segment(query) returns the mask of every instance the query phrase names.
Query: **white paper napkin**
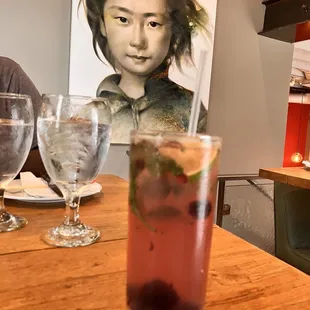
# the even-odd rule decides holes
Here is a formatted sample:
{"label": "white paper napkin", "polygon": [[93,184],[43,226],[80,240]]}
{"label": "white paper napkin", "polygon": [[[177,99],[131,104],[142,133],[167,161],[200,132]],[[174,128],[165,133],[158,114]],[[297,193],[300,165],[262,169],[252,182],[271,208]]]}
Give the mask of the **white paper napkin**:
{"label": "white paper napkin", "polygon": [[[29,195],[32,196],[42,197],[47,198],[59,198],[59,197],[53,190],[49,188],[46,182],[40,178],[37,178],[33,173],[29,172],[21,172],[20,175],[21,184],[24,189],[24,192]],[[29,188],[26,187],[31,187]]]}

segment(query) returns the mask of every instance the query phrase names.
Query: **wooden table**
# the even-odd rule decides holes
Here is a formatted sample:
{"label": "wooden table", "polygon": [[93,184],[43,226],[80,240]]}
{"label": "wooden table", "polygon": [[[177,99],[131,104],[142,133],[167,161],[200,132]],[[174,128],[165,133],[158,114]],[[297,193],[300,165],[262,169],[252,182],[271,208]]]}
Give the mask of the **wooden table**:
{"label": "wooden table", "polygon": [[[84,248],[66,249],[49,247],[40,240],[40,234],[43,230],[58,224],[62,219],[64,211],[62,207],[43,205],[37,206],[12,202],[7,202],[8,210],[27,217],[29,224],[23,230],[0,234],[0,310],[24,309],[51,309],[55,310],[66,309],[125,309],[126,253],[127,219],[127,182],[115,176],[100,176],[97,181],[102,184],[104,194],[99,194],[94,198],[83,203],[81,210],[81,217],[84,222],[100,228],[102,233],[102,238],[98,243]],[[220,228],[215,226],[210,267],[207,305],[208,309],[308,309],[310,304],[310,280],[308,276]]]}
{"label": "wooden table", "polygon": [[286,184],[306,189],[310,189],[310,171],[305,170],[303,167],[281,167],[283,168],[278,168],[260,169],[259,172],[259,176],[268,179],[285,184]]}

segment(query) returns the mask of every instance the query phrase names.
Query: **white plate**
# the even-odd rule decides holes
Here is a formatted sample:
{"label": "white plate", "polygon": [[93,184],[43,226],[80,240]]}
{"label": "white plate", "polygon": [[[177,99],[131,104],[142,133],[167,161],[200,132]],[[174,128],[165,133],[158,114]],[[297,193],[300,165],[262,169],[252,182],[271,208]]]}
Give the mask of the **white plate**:
{"label": "white plate", "polygon": [[[54,192],[47,197],[34,197],[26,194],[24,191],[14,192],[5,191],[4,198],[9,199],[22,201],[26,202],[37,203],[57,203],[62,202],[65,200],[64,199],[60,197],[55,193]],[[81,197],[85,197],[93,195],[98,193],[101,191],[102,187],[99,183],[92,183],[85,189],[81,195]],[[13,180],[10,184],[10,185],[15,186],[19,186],[21,185],[20,180]]]}
{"label": "white plate", "polygon": [[306,166],[304,167],[310,168],[310,161],[306,160],[302,161],[302,163]]}

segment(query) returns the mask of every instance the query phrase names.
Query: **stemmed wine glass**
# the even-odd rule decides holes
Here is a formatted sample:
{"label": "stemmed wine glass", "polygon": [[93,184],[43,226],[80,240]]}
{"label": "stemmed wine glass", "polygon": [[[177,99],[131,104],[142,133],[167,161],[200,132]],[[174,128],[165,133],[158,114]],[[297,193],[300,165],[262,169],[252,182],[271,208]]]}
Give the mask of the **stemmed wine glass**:
{"label": "stemmed wine glass", "polygon": [[111,111],[109,105],[101,98],[93,98],[81,96],[66,96],[50,94],[43,96],[41,111],[37,123],[38,144],[43,163],[51,179],[59,188],[64,196],[66,207],[65,217],[62,224],[45,232],[42,237],[45,242],[51,245],[63,247],[72,247],[85,246],[95,242],[100,236],[99,230],[85,225],[79,220],[79,213],[80,195],[84,188],[92,182],[101,170],[106,159],[110,143],[111,129]]}
{"label": "stemmed wine glass", "polygon": [[27,224],[27,220],[23,217],[11,214],[5,210],[4,201],[4,193],[7,186],[15,177],[20,171],[25,162],[30,150],[32,144],[34,127],[34,120],[33,109],[31,99],[29,96],[9,93],[0,93],[0,232],[6,232],[15,230],[23,227]]}

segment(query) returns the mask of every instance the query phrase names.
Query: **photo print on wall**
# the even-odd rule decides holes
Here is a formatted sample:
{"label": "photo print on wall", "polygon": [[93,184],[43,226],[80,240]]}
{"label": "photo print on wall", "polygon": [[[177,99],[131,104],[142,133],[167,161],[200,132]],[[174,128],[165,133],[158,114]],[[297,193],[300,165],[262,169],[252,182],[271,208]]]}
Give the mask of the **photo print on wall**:
{"label": "photo print on wall", "polygon": [[[135,129],[173,131],[186,132],[188,128],[195,80],[200,51],[204,49],[210,49],[211,34],[212,28],[208,11],[202,4],[203,0],[137,0],[79,0],[79,9],[84,9],[87,24],[91,33],[91,39],[88,44],[92,45],[93,53],[106,67],[102,70],[101,79],[96,85],[95,95],[108,101],[112,111],[112,144],[129,144],[129,131]],[[207,104],[203,98],[198,125],[198,133],[206,133],[207,127]]]}

